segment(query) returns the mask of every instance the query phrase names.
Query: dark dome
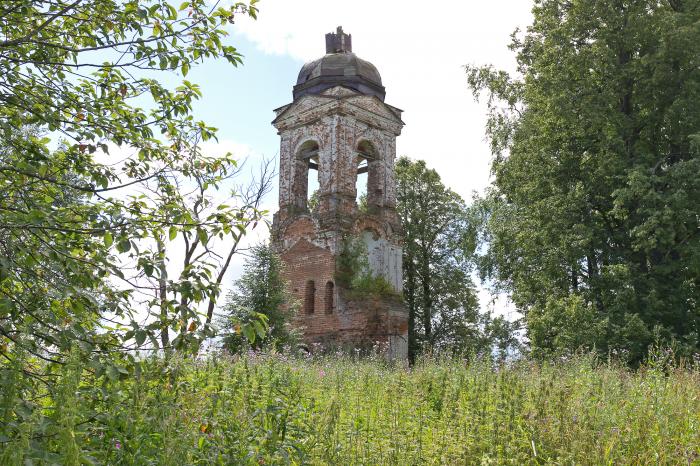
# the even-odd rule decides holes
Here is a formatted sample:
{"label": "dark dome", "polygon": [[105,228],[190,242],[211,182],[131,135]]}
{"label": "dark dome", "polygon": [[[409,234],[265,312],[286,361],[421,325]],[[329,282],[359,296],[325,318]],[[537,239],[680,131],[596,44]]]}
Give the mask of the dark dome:
{"label": "dark dome", "polygon": [[326,55],[303,66],[298,76],[297,83],[293,90],[293,95],[295,100],[303,95],[320,93],[327,89],[337,86],[342,86],[350,88],[367,95],[374,95],[383,101],[385,97],[385,90],[382,84],[380,75],[375,66],[369,62],[358,57],[351,50],[350,36],[342,32],[342,28],[338,28],[338,34],[331,33],[326,36]]}

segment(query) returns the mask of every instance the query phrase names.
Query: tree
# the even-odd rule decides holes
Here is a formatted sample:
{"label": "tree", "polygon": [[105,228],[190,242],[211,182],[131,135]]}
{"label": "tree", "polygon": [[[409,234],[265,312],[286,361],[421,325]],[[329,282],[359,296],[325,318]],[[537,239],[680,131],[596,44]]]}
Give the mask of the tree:
{"label": "tree", "polygon": [[[60,348],[67,348],[75,341],[96,346],[100,350],[106,351],[119,345],[109,334],[93,334],[100,312],[119,299],[119,294],[104,283],[86,263],[105,260],[108,252],[101,238],[77,233],[75,227],[59,232],[52,223],[42,224],[49,215],[60,216],[65,222],[74,222],[74,212],[97,216],[100,212],[87,204],[85,192],[70,187],[82,179],[70,173],[62,173],[55,183],[42,184],[21,176],[8,176],[0,171],[0,260],[0,332],[4,357],[10,361],[9,353],[28,353],[44,361],[57,362],[60,357]],[[0,143],[0,166],[17,167],[23,163],[22,156],[3,139]],[[7,130],[12,136],[29,142],[44,143],[45,137],[36,125]],[[41,234],[37,227],[41,226],[48,234]]]}
{"label": "tree", "polygon": [[[150,298],[147,305],[159,313],[159,320],[152,323],[151,328],[159,327],[162,347],[168,348],[170,334],[175,332],[176,336],[172,343],[175,348],[190,346],[213,334],[212,322],[216,303],[220,293],[222,282],[247,230],[256,227],[264,213],[259,207],[270,190],[274,173],[269,160],[261,164],[260,171],[247,186],[240,186],[232,191],[227,204],[217,203],[207,189],[212,174],[194,172],[191,176],[192,183],[182,183],[176,177],[172,182],[172,189],[163,193],[154,190],[151,197],[157,198],[160,204],[181,206],[180,215],[185,215],[200,223],[206,219],[211,225],[191,230],[178,231],[170,226],[167,239],[164,231],[156,237],[156,248],[147,248],[136,257],[149,267],[149,260],[157,265],[158,272],[149,269],[139,287]],[[240,173],[240,167],[236,166],[230,171],[222,173],[217,183],[235,179]],[[203,316],[193,316],[190,310],[201,304],[205,309]],[[168,273],[175,265],[179,273],[174,280],[168,278]],[[234,216],[227,214],[232,208],[236,211]],[[193,331],[201,327],[199,334]],[[175,258],[182,260],[178,265]]]}
{"label": "tree", "polygon": [[[144,77],[144,71],[178,72],[184,76],[194,63],[208,57],[223,57],[236,66],[241,60],[234,47],[223,44],[224,26],[239,14],[256,15],[256,7],[240,3],[213,9],[201,0],[188,1],[177,10],[166,0],[133,0],[117,4],[110,0],[19,0],[0,7],[2,39],[0,43],[0,124],[3,152],[0,168],[0,183],[5,195],[0,202],[1,226],[4,238],[14,238],[13,253],[0,263],[0,306],[3,310],[2,334],[13,342],[20,326],[33,329],[34,339],[46,351],[62,350],[70,341],[83,341],[88,349],[115,332],[90,333],[110,316],[133,327],[121,336],[141,344],[150,336],[155,345],[156,326],[142,327],[131,316],[133,291],[140,289],[138,279],[162,272],[159,260],[149,251],[166,237],[171,239],[182,233],[193,244],[218,235],[240,235],[260,214],[249,205],[224,206],[204,217],[177,192],[180,186],[191,184],[206,190],[219,186],[237,166],[231,155],[213,157],[202,154],[201,142],[213,138],[215,130],[190,116],[192,102],[202,94],[196,85],[185,81],[172,92],[154,79]],[[180,297],[197,302],[215,292],[205,271],[188,267],[178,283],[170,282]],[[37,291],[52,289],[51,302],[41,305],[43,314],[34,313],[30,327],[19,323],[35,303]],[[195,305],[179,307],[185,328],[188,320],[197,318]],[[52,137],[26,137],[18,129],[30,125]],[[57,207],[56,200],[69,195],[81,201]],[[135,263],[125,266],[124,256],[133,258]],[[113,287],[107,278],[123,282]],[[109,152],[119,151],[117,161]]]}
{"label": "tree", "polygon": [[[273,347],[279,349],[295,342],[295,335],[290,326],[290,318],[297,311],[293,299],[286,290],[285,282],[282,277],[282,260],[268,243],[255,246],[250,251],[250,255],[245,263],[243,275],[235,283],[235,288],[228,296],[224,306],[221,321],[223,332],[223,347],[232,353],[239,352],[249,341],[252,348]],[[263,320],[270,329],[266,332],[259,320],[260,315],[264,316]]]}
{"label": "tree", "polygon": [[424,161],[415,161],[402,157],[396,162],[397,196],[397,209],[404,231],[403,265],[404,283],[404,293],[409,313],[409,359],[413,360],[421,348],[431,348],[450,347],[456,350],[474,349],[471,345],[476,341],[479,334],[478,300],[470,274],[472,266],[470,259],[475,249],[475,237],[467,208],[460,196],[443,185],[437,172],[427,167]]}
{"label": "tree", "polygon": [[599,1],[536,0],[533,23],[522,37],[515,35],[511,48],[518,53],[519,77],[487,67],[468,67],[468,82],[476,96],[488,93],[489,118],[487,128],[494,155],[492,167],[495,178],[492,189],[480,202],[485,226],[483,237],[489,249],[480,262],[483,275],[497,280],[511,295],[526,319],[533,355],[543,356],[585,348],[623,352],[631,364],[641,361],[652,342],[675,346],[684,355],[700,349],[700,221],[700,152],[700,68],[697,61],[700,54],[700,5],[696,0],[674,1],[640,0]]}
{"label": "tree", "polygon": [[[204,0],[188,0],[177,9],[167,0],[17,0],[0,4],[0,307],[0,359],[4,378],[8,371],[19,374],[15,400],[42,400],[39,417],[57,391],[56,375],[70,353],[96,379],[117,380],[134,370],[132,349],[195,348],[210,332],[208,309],[217,298],[222,274],[229,263],[212,249],[213,239],[235,243],[262,218],[258,202],[243,191],[219,203],[209,193],[225,185],[240,167],[231,154],[204,154],[202,143],[215,138],[215,129],[191,116],[193,102],[202,95],[197,85],[185,80],[172,90],[153,78],[159,73],[185,77],[191,67],[207,58],[223,58],[236,67],[242,60],[235,48],[224,43],[227,25],[240,15],[256,16],[255,1],[213,7]],[[180,238],[190,257],[175,280],[166,277],[167,244]],[[35,418],[10,409],[12,422],[3,424],[3,436],[13,438],[21,424]],[[170,327],[181,339],[170,342],[163,327]],[[157,310],[143,319],[142,310]],[[43,417],[37,424],[50,425]]]}

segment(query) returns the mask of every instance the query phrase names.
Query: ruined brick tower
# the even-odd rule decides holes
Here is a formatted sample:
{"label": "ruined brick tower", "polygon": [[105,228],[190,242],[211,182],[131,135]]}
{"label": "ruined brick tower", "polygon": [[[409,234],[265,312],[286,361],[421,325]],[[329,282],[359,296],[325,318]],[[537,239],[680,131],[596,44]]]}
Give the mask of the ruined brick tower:
{"label": "ruined brick tower", "polygon": [[[366,348],[378,343],[385,345],[391,358],[407,358],[407,313],[402,298],[402,265],[401,226],[395,209],[396,191],[394,172],[396,140],[402,129],[401,110],[384,103],[385,91],[376,67],[352,53],[351,37],[339,27],[336,33],[326,34],[326,56],[303,65],[293,90],[293,102],[278,109],[273,124],[281,138],[279,176],[279,210],[274,216],[273,239],[285,265],[285,274],[292,292],[302,306],[294,317],[294,324],[302,329],[306,342],[349,348]],[[372,293],[357,289],[340,276],[339,259],[349,242],[359,245],[374,276],[383,278],[393,289],[388,292]],[[366,176],[366,196],[358,208],[358,178]],[[309,206],[309,180],[318,179],[315,205]]]}

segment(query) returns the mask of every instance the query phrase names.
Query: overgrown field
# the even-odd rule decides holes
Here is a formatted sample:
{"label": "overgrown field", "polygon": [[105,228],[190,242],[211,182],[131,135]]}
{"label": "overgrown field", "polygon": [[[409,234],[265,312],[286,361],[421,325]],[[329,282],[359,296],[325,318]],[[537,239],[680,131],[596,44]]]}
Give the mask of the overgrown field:
{"label": "overgrown field", "polygon": [[[275,355],[250,355],[243,357],[211,356],[203,360],[145,361],[141,370],[115,381],[92,380],[88,371],[79,368],[78,358],[63,372],[60,393],[12,404],[8,379],[3,380],[4,426],[2,465],[27,461],[67,464],[77,461],[101,464],[337,464],[341,465],[418,464],[700,464],[700,371],[697,365],[681,368],[664,365],[662,357],[635,372],[584,357],[545,366],[523,361],[503,368],[487,363],[425,359],[411,370],[374,360],[354,361],[346,357],[299,359]],[[73,390],[82,371],[80,388]],[[18,378],[13,386],[22,388]]]}

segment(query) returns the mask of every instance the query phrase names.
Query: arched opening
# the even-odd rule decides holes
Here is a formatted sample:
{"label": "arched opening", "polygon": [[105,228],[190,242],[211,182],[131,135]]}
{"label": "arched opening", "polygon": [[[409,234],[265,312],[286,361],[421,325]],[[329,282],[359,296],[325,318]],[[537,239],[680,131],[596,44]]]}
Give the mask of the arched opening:
{"label": "arched opening", "polygon": [[327,281],[325,289],[325,310],[327,314],[332,313],[334,306],[334,283],[331,281]]}
{"label": "arched opening", "polygon": [[366,213],[370,212],[374,206],[378,205],[378,193],[381,198],[381,191],[377,191],[379,184],[378,180],[379,155],[374,145],[370,141],[363,140],[358,144],[356,156],[357,169],[356,186],[356,204],[359,210]]}
{"label": "arched opening", "polygon": [[[310,140],[303,143],[298,149],[296,159],[296,171],[294,191],[294,195],[296,200],[295,204],[304,209],[315,210],[318,204],[319,176],[318,178],[319,162],[319,145],[315,140]],[[309,171],[313,171],[316,173],[309,176]]]}
{"label": "arched opening", "polygon": [[361,212],[367,213],[368,210],[367,205],[367,182],[368,180],[367,165],[365,161],[364,164],[358,156],[358,168],[356,182],[356,197],[355,201],[358,208]]}
{"label": "arched opening", "polygon": [[306,314],[313,314],[315,305],[315,284],[313,280],[308,280],[306,283],[304,301],[304,309]]}

